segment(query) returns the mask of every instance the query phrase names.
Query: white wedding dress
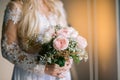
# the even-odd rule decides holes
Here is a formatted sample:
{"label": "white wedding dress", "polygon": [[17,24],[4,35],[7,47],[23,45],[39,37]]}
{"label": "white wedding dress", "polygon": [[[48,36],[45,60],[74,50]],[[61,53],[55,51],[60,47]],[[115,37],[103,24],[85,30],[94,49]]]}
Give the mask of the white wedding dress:
{"label": "white wedding dress", "polygon": [[[35,55],[25,53],[27,52],[22,51],[17,42],[13,42],[10,44],[7,43],[7,39],[9,41],[6,33],[5,32],[5,27],[11,27],[13,26],[9,26],[8,22],[11,21],[15,26],[18,23],[21,17],[21,14],[22,12],[19,6],[16,2],[13,1],[9,3],[5,11],[3,27],[1,45],[2,49],[2,53],[3,57],[10,61],[11,63],[15,64],[15,67],[14,68],[12,80],[57,80],[58,78],[48,75],[44,73],[44,67],[46,67],[42,64],[37,64],[36,62],[36,58],[37,54]],[[47,17],[43,15],[39,14],[41,22],[40,28],[40,32],[43,33],[45,29],[46,28],[51,25],[56,25],[58,24],[63,26],[67,26],[66,19],[64,12],[63,6],[61,2],[59,2],[61,5],[56,4],[56,6],[58,5],[57,9],[61,12],[62,17],[57,18],[59,17],[58,16],[52,13]],[[64,74],[66,75],[64,79],[61,80],[71,80],[71,79],[70,75],[71,76],[69,71]]]}

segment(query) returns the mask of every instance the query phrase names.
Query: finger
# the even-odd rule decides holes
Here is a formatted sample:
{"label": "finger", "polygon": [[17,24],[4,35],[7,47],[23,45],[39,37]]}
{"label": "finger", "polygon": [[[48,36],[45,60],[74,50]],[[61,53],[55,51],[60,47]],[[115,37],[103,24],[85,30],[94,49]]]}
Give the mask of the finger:
{"label": "finger", "polygon": [[67,62],[66,62],[65,66],[67,67],[71,67],[72,65],[72,60],[71,60]]}
{"label": "finger", "polygon": [[67,64],[63,67],[59,69],[62,71],[67,71],[71,68],[71,64]]}
{"label": "finger", "polygon": [[65,66],[63,67],[58,66],[54,68],[56,69],[55,70],[59,72],[61,72],[66,71],[66,67]]}
{"label": "finger", "polygon": [[63,75],[58,75],[57,77],[62,78],[66,77]]}
{"label": "finger", "polygon": [[60,74],[66,71],[63,69],[56,69],[53,73],[57,74],[61,73]]}
{"label": "finger", "polygon": [[62,78],[66,77],[60,73],[51,73],[53,74],[49,74],[55,77]]}
{"label": "finger", "polygon": [[65,77],[62,73],[58,73],[56,74],[52,74],[59,78],[64,78]]}

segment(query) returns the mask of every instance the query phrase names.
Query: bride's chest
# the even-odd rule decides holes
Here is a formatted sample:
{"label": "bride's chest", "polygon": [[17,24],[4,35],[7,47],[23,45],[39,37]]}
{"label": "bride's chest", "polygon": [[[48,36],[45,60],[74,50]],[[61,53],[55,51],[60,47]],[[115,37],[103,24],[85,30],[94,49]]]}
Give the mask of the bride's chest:
{"label": "bride's chest", "polygon": [[44,30],[45,30],[51,26],[54,26],[62,24],[61,23],[60,17],[56,16],[58,15],[51,14],[48,16],[40,15],[39,19],[40,21],[40,27],[39,25],[40,32],[44,32]]}
{"label": "bride's chest", "polygon": [[51,14],[48,16],[40,15],[39,19],[40,21],[40,26],[44,26],[55,25],[60,23],[59,17],[56,15]]}

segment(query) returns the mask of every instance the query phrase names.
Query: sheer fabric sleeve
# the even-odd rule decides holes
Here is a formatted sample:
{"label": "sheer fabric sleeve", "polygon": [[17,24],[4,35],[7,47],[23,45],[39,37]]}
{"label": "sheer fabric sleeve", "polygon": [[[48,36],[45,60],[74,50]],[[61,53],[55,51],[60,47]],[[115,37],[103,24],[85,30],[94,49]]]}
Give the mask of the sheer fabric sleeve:
{"label": "sheer fabric sleeve", "polygon": [[59,9],[61,13],[60,24],[62,24],[64,26],[68,26],[67,21],[67,17],[66,12],[64,8],[64,4],[61,2],[60,1],[60,5]]}
{"label": "sheer fabric sleeve", "polygon": [[59,23],[61,26],[66,27],[68,26],[67,21],[67,17],[66,12],[64,8],[64,3],[63,5],[62,1],[58,0],[56,0],[57,2],[55,4],[55,8],[56,6],[60,13],[59,22]]}
{"label": "sheer fabric sleeve", "polygon": [[21,51],[23,50],[19,47],[17,37],[17,27],[21,17],[22,12],[20,7],[19,4],[18,4],[15,2],[10,2],[7,6],[6,11],[5,9],[4,19],[2,31],[1,46],[2,54],[4,58],[5,58],[12,63],[24,69],[25,70],[32,72],[33,72],[39,75],[43,75],[44,73],[44,65],[39,63],[36,59],[37,59],[37,53],[36,55],[25,53],[27,52]]}

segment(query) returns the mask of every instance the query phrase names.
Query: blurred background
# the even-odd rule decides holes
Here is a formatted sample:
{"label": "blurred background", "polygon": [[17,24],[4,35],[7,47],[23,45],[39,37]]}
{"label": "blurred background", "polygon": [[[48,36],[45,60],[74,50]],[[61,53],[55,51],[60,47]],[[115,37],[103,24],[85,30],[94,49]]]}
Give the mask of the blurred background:
{"label": "blurred background", "polygon": [[[89,58],[87,62],[82,61],[78,64],[74,64],[71,70],[73,80],[120,80],[120,55],[119,51],[120,53],[119,47],[120,49],[119,38],[119,4],[120,4],[119,0],[62,0],[64,4],[65,9],[67,14],[68,23],[72,26],[79,31],[80,35],[81,35],[87,39],[88,43],[87,52],[88,50]],[[12,73],[13,67],[15,65],[13,65],[6,60],[2,58],[1,53],[0,55],[0,80],[11,80]],[[5,7],[9,0],[0,0],[0,31],[2,28],[3,14]]]}

